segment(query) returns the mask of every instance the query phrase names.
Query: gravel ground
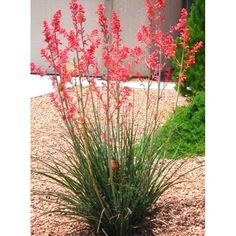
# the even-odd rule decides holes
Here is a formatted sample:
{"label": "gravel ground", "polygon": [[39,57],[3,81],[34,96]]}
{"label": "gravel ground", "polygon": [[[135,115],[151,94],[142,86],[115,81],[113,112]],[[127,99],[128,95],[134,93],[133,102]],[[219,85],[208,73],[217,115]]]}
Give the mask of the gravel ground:
{"label": "gravel ground", "polygon": [[[193,158],[188,160],[183,171],[193,168],[202,163],[202,167],[187,175],[189,181],[170,189],[156,202],[155,209],[155,213],[151,215],[148,221],[148,225],[151,231],[147,232],[143,231],[140,235],[177,236],[200,236],[204,235],[205,221],[205,197],[204,174],[204,157]],[[51,104],[48,95],[36,97],[31,99],[31,169],[36,169],[40,166],[39,159],[47,160],[53,158],[59,158],[61,154],[56,149],[61,147],[64,144],[61,138],[62,124],[60,118]],[[87,225],[80,222],[74,223],[68,222],[64,219],[53,215],[44,215],[43,212],[54,208],[53,204],[46,203],[41,196],[31,195],[31,235],[38,236],[87,236],[92,235]],[[177,93],[173,90],[167,90],[163,92],[160,107],[162,112],[160,118],[163,122],[168,114],[173,110],[173,104]],[[56,187],[49,183],[46,179],[41,176],[36,175],[32,172],[31,179],[31,191],[46,190],[55,190]],[[144,93],[140,90],[136,90],[135,106],[143,107],[143,99]],[[141,110],[136,118],[142,121],[144,115]],[[185,99],[181,97],[179,101],[182,105],[186,103]],[[155,89],[150,92],[155,95]]]}

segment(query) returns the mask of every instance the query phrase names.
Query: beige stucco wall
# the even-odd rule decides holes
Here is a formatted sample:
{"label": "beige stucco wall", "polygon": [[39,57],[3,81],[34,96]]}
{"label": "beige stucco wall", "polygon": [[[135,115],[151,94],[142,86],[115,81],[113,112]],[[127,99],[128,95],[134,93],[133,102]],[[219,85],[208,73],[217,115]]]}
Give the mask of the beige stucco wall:
{"label": "beige stucco wall", "polygon": [[[62,19],[62,25],[67,29],[72,27],[70,20],[70,15],[68,7],[68,0],[31,0],[31,61],[33,61],[44,68],[48,68],[46,64],[40,56],[40,49],[44,47],[42,31],[42,21],[45,19],[51,19],[54,12],[58,9],[62,9],[63,16]],[[135,46],[137,43],[136,34],[141,23],[145,23],[145,5],[144,0],[103,0],[105,2],[107,9],[108,16],[112,8],[116,9],[121,17],[122,33],[123,39],[123,43],[130,46]],[[97,17],[95,13],[97,5],[101,0],[79,0],[84,5],[86,12],[86,16],[87,20],[85,26],[87,31],[90,32],[93,28],[97,27],[96,21]],[[182,0],[167,0],[166,15],[166,30],[170,24],[174,24],[177,22],[182,4]],[[148,71],[146,67],[144,62],[140,64],[138,69],[143,75],[147,75]],[[99,64],[101,65],[101,60]]]}
{"label": "beige stucco wall", "polygon": [[[31,0],[31,61],[35,62],[38,65],[44,67],[42,68],[47,68],[47,64],[44,61],[40,56],[40,49],[46,46],[43,41],[42,28],[42,24],[43,20],[51,20],[52,16],[57,9],[62,9],[62,26],[67,29],[72,28],[69,6],[68,7],[69,0]],[[86,12],[86,19],[85,27],[87,32],[91,32],[94,28],[96,24],[96,16],[95,12],[97,8],[97,4],[101,1],[97,0],[79,0],[85,8]],[[50,70],[47,71],[51,72]]]}

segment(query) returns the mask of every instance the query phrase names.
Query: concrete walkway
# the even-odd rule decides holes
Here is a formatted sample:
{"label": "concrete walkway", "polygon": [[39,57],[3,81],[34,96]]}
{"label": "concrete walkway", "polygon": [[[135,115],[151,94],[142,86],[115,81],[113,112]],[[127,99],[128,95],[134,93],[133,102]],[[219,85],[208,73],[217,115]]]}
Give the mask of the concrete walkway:
{"label": "concrete walkway", "polygon": [[[47,94],[51,92],[53,92],[53,90],[49,76],[39,77],[41,76],[35,75],[30,75],[29,78],[29,93],[30,97],[34,97]],[[140,89],[147,88],[148,84],[146,81],[142,82],[136,81],[131,81],[123,83],[123,86],[127,86],[127,87]],[[165,89],[174,89],[174,83],[161,83],[161,87],[162,89],[164,85],[165,87]],[[157,89],[158,87],[158,83],[156,82],[152,82],[150,88],[153,89]],[[106,82],[99,79],[98,80],[97,78],[96,83],[99,86],[104,86],[102,85]],[[84,80],[83,85],[84,86],[88,86],[88,82]]]}

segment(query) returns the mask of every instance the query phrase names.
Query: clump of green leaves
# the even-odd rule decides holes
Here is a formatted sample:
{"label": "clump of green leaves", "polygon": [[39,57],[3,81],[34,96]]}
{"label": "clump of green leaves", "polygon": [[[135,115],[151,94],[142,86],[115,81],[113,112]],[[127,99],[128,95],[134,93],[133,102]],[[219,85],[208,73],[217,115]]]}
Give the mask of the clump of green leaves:
{"label": "clump of green leaves", "polygon": [[[164,0],[155,5],[150,1],[146,1],[148,18],[153,24],[141,26],[139,33],[140,41],[150,48],[149,42],[157,39],[156,33],[164,39],[154,43],[153,53],[147,56],[141,47],[130,48],[123,45],[119,17],[115,11],[112,11],[111,26],[105,12],[105,4],[99,4],[97,10],[99,28],[87,34],[84,27],[85,18],[85,11],[82,5],[76,0],[70,0],[69,4],[74,28],[68,32],[61,26],[61,11],[59,10],[54,14],[51,22],[44,21],[44,27],[43,32],[47,46],[41,50],[41,54],[58,76],[52,76],[51,80],[56,92],[51,94],[51,100],[61,117],[67,131],[66,135],[69,145],[64,152],[64,158],[56,158],[50,161],[43,161],[42,169],[37,169],[36,173],[41,174],[59,187],[53,191],[46,191],[42,193],[55,199],[56,207],[51,212],[88,223],[97,235],[116,236],[127,236],[134,235],[136,230],[141,226],[153,205],[166,190],[182,181],[181,177],[188,173],[178,174],[185,161],[165,160],[156,146],[155,131],[159,124],[158,116],[159,112],[161,69],[175,52],[175,41],[172,35],[161,32],[162,12],[164,8]],[[145,112],[143,128],[141,134],[141,142],[137,134],[141,127],[135,115],[139,112],[135,106],[134,91],[123,84],[130,78],[132,69],[139,64],[140,60],[146,61],[152,72],[152,77],[159,81],[156,101],[151,109],[150,82],[149,78],[147,89],[144,89],[145,98],[143,108]],[[97,77],[101,70],[96,59],[97,47],[101,47],[101,56],[105,70],[102,87],[98,86],[96,82]],[[180,32],[186,32],[185,27],[186,10],[182,10],[182,16],[177,27]],[[186,64],[182,59],[180,63],[180,72],[185,71]],[[43,71],[32,64],[31,69],[42,75]],[[68,68],[69,58],[72,54],[74,58],[70,69]],[[83,80],[89,83],[88,87],[84,88],[82,84]],[[178,85],[184,76],[178,75]],[[158,19],[159,24],[154,24],[153,19]],[[159,12],[158,18],[154,16],[155,11]],[[66,46],[62,40],[63,36],[67,41]],[[190,48],[184,43],[186,50]],[[194,55],[199,50],[194,50]],[[178,96],[175,101],[177,106]],[[156,26],[155,31],[152,26]],[[183,38],[183,42],[188,41]]]}
{"label": "clump of green leaves", "polygon": [[[83,145],[83,140],[78,137],[74,137],[73,152],[66,151],[64,159],[43,162],[44,169],[36,172],[49,178],[58,186],[56,191],[47,192],[42,194],[50,197],[51,200],[56,198],[57,208],[48,212],[67,217],[71,220],[78,221],[78,215],[85,222],[90,225],[94,233],[99,235],[126,236],[134,235],[143,223],[145,218],[150,212],[154,203],[166,190],[175,185],[182,182],[181,177],[187,173],[175,175],[185,162],[176,162],[176,160],[164,160],[157,155],[157,151],[154,147],[155,144],[152,136],[145,137],[139,144],[135,146],[132,140],[129,140],[130,134],[126,138],[126,142],[122,145],[121,150],[112,152],[111,157],[118,165],[113,168],[113,188],[111,185],[111,181],[109,177],[109,169],[107,165],[108,159],[108,151],[105,145],[100,141],[98,137],[91,132],[88,138],[89,144],[86,151]],[[86,155],[89,155],[89,163]]]}
{"label": "clump of green leaves", "polygon": [[[166,141],[169,145],[165,147],[165,156],[169,158],[176,156],[180,158],[193,156],[204,155],[205,151],[205,92],[198,92],[192,99],[190,103],[186,106],[177,108],[176,113],[172,114],[163,126],[156,132],[157,148],[161,147]],[[164,151],[162,151],[162,155],[164,155]]]}

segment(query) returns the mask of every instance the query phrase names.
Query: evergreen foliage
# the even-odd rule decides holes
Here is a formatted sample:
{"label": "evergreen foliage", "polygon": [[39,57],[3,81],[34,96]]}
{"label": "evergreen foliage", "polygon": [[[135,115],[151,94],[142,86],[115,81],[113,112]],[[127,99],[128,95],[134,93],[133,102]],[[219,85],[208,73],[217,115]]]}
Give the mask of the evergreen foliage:
{"label": "evergreen foliage", "polygon": [[176,110],[175,114],[172,114],[166,122],[156,133],[157,147],[160,148],[164,143],[168,143],[168,147],[164,148],[166,151],[162,151],[161,155],[165,155],[165,157],[170,158],[174,156],[181,158],[195,156],[204,155],[205,151],[205,92],[198,92],[192,99],[192,100],[188,105],[184,107],[180,107]]}

